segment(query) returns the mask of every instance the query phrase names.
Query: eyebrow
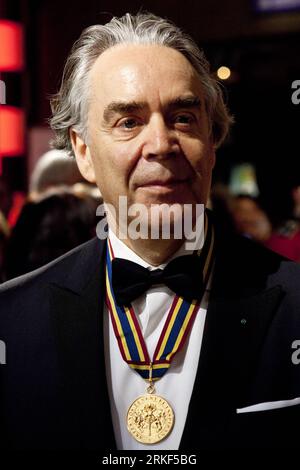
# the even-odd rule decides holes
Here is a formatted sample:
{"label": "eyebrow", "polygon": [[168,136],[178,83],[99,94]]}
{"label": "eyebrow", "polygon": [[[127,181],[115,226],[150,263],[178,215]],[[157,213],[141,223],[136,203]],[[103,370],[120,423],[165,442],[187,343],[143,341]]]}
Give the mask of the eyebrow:
{"label": "eyebrow", "polygon": [[144,102],[134,102],[136,101],[128,102],[118,101],[114,101],[109,104],[108,104],[104,110],[103,115],[104,121],[109,122],[114,115],[117,114],[128,114],[140,111],[146,107],[148,105]]}
{"label": "eyebrow", "polygon": [[[106,106],[103,113],[103,117],[105,122],[109,122],[115,114],[130,114],[136,112],[141,111],[149,105],[145,102],[138,102],[134,101],[130,102],[120,101],[113,101]],[[193,95],[186,97],[178,97],[168,103],[166,107],[169,110],[184,108],[188,108],[189,109],[194,108],[198,108],[202,105],[199,97]]]}
{"label": "eyebrow", "polygon": [[201,101],[199,97],[195,96],[190,96],[186,97],[180,97],[176,98],[170,102],[169,102],[167,107],[172,109],[175,108],[189,108],[187,109],[194,108],[199,108],[201,105]]}

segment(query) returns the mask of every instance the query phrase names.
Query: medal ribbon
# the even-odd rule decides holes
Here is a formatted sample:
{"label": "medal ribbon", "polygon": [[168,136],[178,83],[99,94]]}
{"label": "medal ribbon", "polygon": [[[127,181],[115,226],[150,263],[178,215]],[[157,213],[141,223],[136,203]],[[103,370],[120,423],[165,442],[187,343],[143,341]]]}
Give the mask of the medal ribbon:
{"label": "medal ribbon", "polygon": [[[132,305],[128,307],[124,306],[120,306],[116,303],[112,287],[112,270],[111,265],[114,254],[109,239],[106,260],[106,301],[110,314],[114,331],[123,360],[144,379],[149,380],[151,372],[153,381],[160,379],[167,371],[175,354],[182,348],[194,321],[196,315],[200,307],[201,301],[195,300],[191,302],[187,301],[182,297],[175,295],[164,326],[157,345],[152,362],[149,356],[145,342]],[[204,243],[202,249],[196,250],[192,256],[199,256],[203,266],[203,284],[204,286],[203,295],[209,278],[212,266],[214,239],[214,233],[213,226],[206,212],[205,214],[204,235]]]}

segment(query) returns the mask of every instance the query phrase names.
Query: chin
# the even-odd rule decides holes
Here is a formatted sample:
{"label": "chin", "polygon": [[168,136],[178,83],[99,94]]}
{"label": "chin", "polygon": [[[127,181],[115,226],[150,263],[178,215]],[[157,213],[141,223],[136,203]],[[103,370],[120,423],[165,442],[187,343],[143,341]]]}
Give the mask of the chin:
{"label": "chin", "polygon": [[148,211],[148,223],[149,231],[151,231],[152,235],[155,234],[156,238],[170,239],[175,237],[180,239],[183,238],[184,220],[184,213],[182,204],[176,203],[168,204],[164,203],[153,207]]}

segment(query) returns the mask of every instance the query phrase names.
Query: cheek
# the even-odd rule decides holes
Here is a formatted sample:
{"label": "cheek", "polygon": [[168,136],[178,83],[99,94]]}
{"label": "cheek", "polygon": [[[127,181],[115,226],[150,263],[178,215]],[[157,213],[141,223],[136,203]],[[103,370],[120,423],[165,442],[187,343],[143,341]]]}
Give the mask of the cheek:
{"label": "cheek", "polygon": [[[201,141],[197,140],[189,144],[188,148],[185,152],[185,154],[188,158],[189,162],[196,172],[201,174],[210,172],[214,165],[214,159],[212,150],[210,145],[206,144]],[[184,145],[183,148],[184,150]]]}
{"label": "cheek", "polygon": [[110,147],[110,160],[109,164],[112,171],[116,178],[120,181],[122,181],[122,184],[127,187],[129,186],[130,178],[136,167],[140,159],[140,153],[138,145],[134,142],[123,142],[114,145]]}
{"label": "cheek", "polygon": [[134,168],[137,160],[135,157],[136,153],[133,148],[133,146],[123,142],[121,143],[108,142],[104,139],[100,142],[94,142],[91,146],[92,157],[96,173],[97,182],[100,187],[106,188],[106,192],[117,192],[124,193],[124,191],[128,185],[130,175]]}

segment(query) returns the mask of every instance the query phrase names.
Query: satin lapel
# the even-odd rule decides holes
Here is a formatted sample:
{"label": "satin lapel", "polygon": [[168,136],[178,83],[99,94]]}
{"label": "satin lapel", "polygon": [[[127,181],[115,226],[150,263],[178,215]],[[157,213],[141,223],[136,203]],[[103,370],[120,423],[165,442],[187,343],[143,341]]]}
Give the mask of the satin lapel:
{"label": "satin lapel", "polygon": [[[72,437],[74,447],[85,449],[115,449],[114,436],[111,421],[109,399],[107,389],[104,356],[103,329],[103,307],[105,291],[104,263],[105,257],[104,243],[98,242],[85,257],[84,262],[79,263],[78,270],[76,274],[76,282],[72,282],[72,276],[69,276],[64,286],[52,285],[52,307],[57,343],[62,388],[60,392],[64,398],[64,416],[68,416],[67,420],[61,424]],[[76,291],[70,289],[76,284]]]}
{"label": "satin lapel", "polygon": [[[271,322],[284,294],[280,286],[262,289],[260,272],[257,276],[257,282],[249,281],[249,270],[243,271],[239,262],[230,258],[230,269],[227,268],[229,261],[220,256],[216,262],[214,278],[206,320],[198,369],[187,419],[181,443],[180,449],[197,448],[201,442],[201,447],[216,448],[226,441],[226,425],[230,416],[236,408],[246,403],[249,396],[264,340]],[[263,281],[267,286],[267,278]]]}

